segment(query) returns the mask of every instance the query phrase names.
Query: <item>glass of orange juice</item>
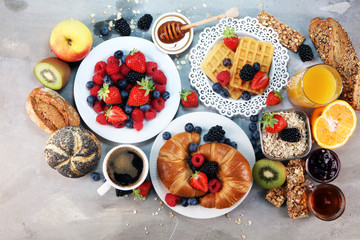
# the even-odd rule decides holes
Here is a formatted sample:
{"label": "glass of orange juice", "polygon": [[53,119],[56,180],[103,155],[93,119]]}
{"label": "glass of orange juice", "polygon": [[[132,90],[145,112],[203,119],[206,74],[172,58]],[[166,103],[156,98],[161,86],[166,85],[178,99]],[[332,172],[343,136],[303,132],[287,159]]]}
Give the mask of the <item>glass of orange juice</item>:
{"label": "glass of orange juice", "polygon": [[289,79],[286,90],[289,99],[292,104],[300,107],[309,108],[314,108],[325,105],[335,100],[339,97],[342,90],[342,82],[341,77],[337,71],[332,67],[328,65],[324,64],[318,64],[309,67],[295,74]]}

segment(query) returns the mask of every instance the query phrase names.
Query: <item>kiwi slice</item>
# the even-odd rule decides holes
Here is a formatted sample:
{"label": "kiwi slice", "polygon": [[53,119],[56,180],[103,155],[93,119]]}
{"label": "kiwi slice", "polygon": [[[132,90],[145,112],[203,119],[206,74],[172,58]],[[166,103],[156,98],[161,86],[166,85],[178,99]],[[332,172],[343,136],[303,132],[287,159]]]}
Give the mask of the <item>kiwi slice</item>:
{"label": "kiwi slice", "polygon": [[255,182],[265,189],[270,189],[275,188],[280,186],[285,182],[286,174],[285,166],[280,162],[267,159],[262,159],[258,161],[257,161],[254,166],[252,172]]}
{"label": "kiwi slice", "polygon": [[69,79],[70,78],[71,70],[68,64],[57,58],[53,57],[49,57],[44,59],[36,64],[34,68],[34,73],[39,82],[44,85],[44,86],[54,90],[58,90],[65,86]]}

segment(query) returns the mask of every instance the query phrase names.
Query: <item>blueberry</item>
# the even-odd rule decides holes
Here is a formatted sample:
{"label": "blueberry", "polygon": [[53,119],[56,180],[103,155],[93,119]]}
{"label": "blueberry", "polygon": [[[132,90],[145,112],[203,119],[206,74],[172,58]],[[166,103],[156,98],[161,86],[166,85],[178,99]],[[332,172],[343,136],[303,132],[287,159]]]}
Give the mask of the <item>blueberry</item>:
{"label": "blueberry", "polygon": [[223,88],[220,83],[214,83],[212,86],[213,91],[217,93],[221,93],[220,92]]}
{"label": "blueberry", "polygon": [[244,91],[241,96],[242,99],[245,100],[249,100],[251,98],[251,94],[247,91]]}
{"label": "blueberry", "polygon": [[125,79],[123,79],[119,81],[118,85],[121,89],[125,89],[127,86],[127,80]]}
{"label": "blueberry", "polygon": [[258,120],[258,115],[251,115],[250,117],[250,121],[253,122],[257,122]]}
{"label": "blueberry", "polygon": [[225,98],[228,98],[229,96],[229,92],[226,88],[222,88],[220,91],[220,95]]}
{"label": "blueberry", "polygon": [[229,138],[225,138],[225,142],[224,143],[228,145],[230,145],[231,141]]}
{"label": "blueberry", "polygon": [[204,134],[203,139],[205,142],[209,141],[208,136],[207,134]]}
{"label": "blueberry", "polygon": [[155,81],[153,79],[149,78],[148,80],[150,83],[151,81],[153,85],[155,85]]}
{"label": "blueberry", "polygon": [[119,58],[117,59],[121,59],[124,54],[122,50],[116,50],[118,51],[114,52],[114,57]]}
{"label": "blueberry", "polygon": [[107,36],[109,33],[109,28],[106,26],[104,26],[100,28],[100,34],[104,36]]}
{"label": "blueberry", "polygon": [[182,197],[181,200],[181,204],[183,207],[187,207],[189,205],[188,202],[188,198]]}
{"label": "blueberry", "polygon": [[253,65],[253,69],[255,72],[259,72],[260,70],[260,64],[257,62],[256,61]]}
{"label": "blueberry", "polygon": [[99,94],[98,94],[96,98],[100,101],[102,101],[103,100]]}
{"label": "blueberry", "polygon": [[111,77],[108,75],[107,75],[103,77],[103,80],[105,84],[111,84],[112,82]]}
{"label": "blueberry", "polygon": [[237,143],[233,141],[229,144],[234,148],[237,149]]}
{"label": "blueberry", "polygon": [[126,57],[128,57],[124,54],[121,58],[122,63],[125,64],[126,62]]}
{"label": "blueberry", "polygon": [[220,143],[225,143],[226,139],[224,136],[219,142]]}
{"label": "blueberry", "polygon": [[190,155],[188,159],[188,163],[190,167],[190,169],[194,172],[200,169],[198,168],[197,168],[193,165],[192,160],[192,156]]}
{"label": "blueberry", "polygon": [[257,147],[257,141],[256,140],[251,138],[250,141],[254,149]]}
{"label": "blueberry", "polygon": [[94,87],[94,85],[95,85],[93,81],[88,81],[86,84],[86,88],[88,89],[92,89],[90,88]]}
{"label": "blueberry", "polygon": [[187,123],[185,126],[185,131],[188,132],[193,132],[194,130],[194,125],[191,123]]}
{"label": "blueberry", "polygon": [[96,99],[94,96],[90,95],[87,97],[87,102],[90,107],[93,107]]}
{"label": "blueberry", "polygon": [[129,93],[125,90],[121,90],[120,93],[122,100],[124,101],[129,97]]}
{"label": "blueberry", "polygon": [[253,132],[257,130],[257,124],[253,122],[252,121],[249,125],[249,129],[252,133]]}
{"label": "blueberry", "polygon": [[231,65],[231,59],[227,58],[223,60],[223,64],[226,68],[227,67]]}
{"label": "blueberry", "polygon": [[164,132],[162,136],[164,140],[167,140],[171,138],[171,136],[170,132],[166,131],[167,132]]}
{"label": "blueberry", "polygon": [[129,113],[130,115],[133,109],[131,106],[127,105],[125,105],[124,110],[125,113],[129,115]]}
{"label": "blueberry", "polygon": [[195,126],[194,131],[195,132],[201,134],[202,130],[203,129],[199,126]]}
{"label": "blueberry", "polygon": [[162,98],[165,100],[169,99],[170,97],[170,93],[168,91],[164,91],[162,94]]}
{"label": "blueberry", "polygon": [[145,104],[141,106],[140,105],[140,110],[144,112],[148,111],[150,107],[150,105],[149,104]]}
{"label": "blueberry", "polygon": [[198,148],[198,144],[195,142],[191,142],[193,143],[190,143],[189,147],[189,151],[192,152],[196,152]]}
{"label": "blueberry", "polygon": [[91,179],[94,181],[99,181],[100,179],[100,174],[97,172],[93,172],[91,175]]}
{"label": "blueberry", "polygon": [[199,202],[198,198],[188,198],[188,204],[191,205],[197,205]]}
{"label": "blueberry", "polygon": [[128,128],[133,128],[133,124],[134,124],[133,120],[129,119],[130,120],[126,120],[125,126]]}
{"label": "blueberry", "polygon": [[257,130],[253,132],[251,136],[254,140],[259,140],[260,139],[260,135],[259,130],[258,132]]}
{"label": "blueberry", "polygon": [[155,99],[158,99],[160,96],[160,92],[158,90],[154,90],[152,93],[152,97]]}
{"label": "blueberry", "polygon": [[105,177],[103,177],[102,181],[105,182],[107,181]]}

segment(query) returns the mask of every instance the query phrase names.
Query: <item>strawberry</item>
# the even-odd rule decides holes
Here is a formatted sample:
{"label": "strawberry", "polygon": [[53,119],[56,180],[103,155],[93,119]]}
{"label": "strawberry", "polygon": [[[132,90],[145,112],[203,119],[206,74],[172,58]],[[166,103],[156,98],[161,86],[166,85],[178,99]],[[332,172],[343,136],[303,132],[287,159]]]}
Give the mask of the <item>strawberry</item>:
{"label": "strawberry", "polygon": [[154,86],[152,81],[149,81],[147,77],[143,78],[140,83],[138,80],[137,82],[138,85],[137,85],[132,88],[129,94],[128,103],[129,106],[140,106],[145,104],[149,102],[149,95],[150,91],[154,90],[155,87]]}
{"label": "strawberry", "polygon": [[263,125],[263,129],[270,133],[276,133],[281,131],[287,127],[287,123],[285,119],[280,115],[272,113],[267,112],[263,112],[265,113],[262,116],[262,120],[260,121]]}
{"label": "strawberry", "polygon": [[109,86],[109,84],[103,84],[103,87],[99,90],[98,94],[105,103],[110,104],[121,104],[122,102],[121,96],[119,91],[117,87],[113,86]]}
{"label": "strawberry", "polygon": [[279,104],[282,100],[282,94],[281,96],[282,91],[279,92],[275,90],[271,91],[268,95],[266,100],[266,104],[267,106],[271,106]]}
{"label": "strawberry", "polygon": [[218,82],[223,86],[225,86],[230,80],[230,72],[228,71],[221,71],[216,77]]}
{"label": "strawberry", "polygon": [[190,183],[192,187],[201,191],[206,192],[208,191],[208,181],[207,177],[204,173],[197,171],[191,176],[191,178]]}
{"label": "strawberry", "polygon": [[152,185],[151,181],[144,181],[140,186],[133,190],[133,193],[131,195],[135,194],[135,199],[137,200],[141,200],[143,198],[147,196],[152,186]]}
{"label": "strawberry", "polygon": [[263,89],[268,85],[269,81],[269,77],[266,72],[260,71],[258,72],[257,72],[252,80],[251,84],[251,88],[254,90],[258,90]]}
{"label": "strawberry", "polygon": [[181,102],[184,107],[197,107],[199,104],[198,97],[196,93],[190,90],[183,89],[181,93],[180,91]]}
{"label": "strawberry", "polygon": [[143,53],[137,50],[138,49],[133,49],[130,54],[126,57],[126,65],[131,69],[138,72],[143,73],[146,71],[146,59]]}
{"label": "strawberry", "polygon": [[181,198],[178,196],[174,195],[170,193],[167,193],[165,197],[165,201],[170,207],[174,207],[180,202]]}
{"label": "strawberry", "polygon": [[108,122],[112,123],[116,123],[124,121],[127,119],[127,116],[120,107],[116,106],[112,106],[106,110],[106,114],[105,115]]}
{"label": "strawberry", "polygon": [[238,36],[234,33],[234,28],[229,29],[231,28],[228,26],[227,26],[223,33],[223,37],[225,45],[233,51],[235,52],[239,42]]}

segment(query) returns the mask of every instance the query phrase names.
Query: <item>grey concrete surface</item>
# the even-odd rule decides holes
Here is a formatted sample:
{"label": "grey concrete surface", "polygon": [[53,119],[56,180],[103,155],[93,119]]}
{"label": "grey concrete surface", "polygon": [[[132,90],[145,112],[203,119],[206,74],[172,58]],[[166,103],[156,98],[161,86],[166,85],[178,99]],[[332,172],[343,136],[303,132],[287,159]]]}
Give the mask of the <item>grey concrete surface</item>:
{"label": "grey concrete surface", "polygon": [[[131,198],[117,198],[113,190],[101,197],[95,192],[102,182],[93,182],[88,175],[79,179],[70,179],[62,177],[48,166],[43,155],[44,146],[49,136],[31,121],[26,112],[25,107],[26,98],[33,88],[41,86],[33,74],[33,66],[43,58],[55,55],[50,51],[49,40],[51,31],[57,23],[63,20],[73,18],[81,21],[88,26],[93,34],[94,46],[106,40],[100,37],[98,31],[103,22],[114,19],[119,11],[128,20],[137,20],[145,13],[150,13],[155,18],[163,13],[179,10],[193,22],[206,18],[207,14],[215,16],[234,6],[239,8],[240,16],[256,17],[259,10],[258,4],[262,2],[264,9],[305,35],[307,44],[314,48],[308,36],[308,28],[311,19],[315,17],[332,17],[339,21],[347,31],[358,54],[360,54],[360,2],[356,0],[343,1],[339,0],[305,0],[297,1],[275,0],[254,1],[248,0],[229,0],[225,1],[211,0],[193,1],[187,0],[171,1],[149,0],[102,0],[94,1],[76,0],[52,1],[1,0],[0,5],[0,123],[0,239],[179,239],[356,239],[360,239],[360,206],[359,202],[360,166],[360,127],[358,126],[354,134],[346,145],[336,150],[342,162],[342,168],[339,176],[333,183],[343,190],[347,198],[347,204],[345,212],[341,218],[332,222],[324,222],[311,215],[308,219],[292,220],[288,217],[286,207],[276,208],[269,204],[264,198],[265,191],[255,184],[250,193],[240,206],[230,213],[230,218],[223,216],[206,220],[198,220],[185,217],[172,211],[160,202],[153,190],[145,201],[135,201]],[[290,75],[306,66],[321,62],[316,51],[314,61],[304,64],[295,53],[289,52],[290,58],[288,69]],[[73,105],[73,82],[79,63],[71,63],[72,73],[69,83],[59,92]],[[190,69],[188,60],[179,72],[183,87],[190,88],[188,74]],[[189,110],[180,107],[176,117],[189,112],[204,111],[215,111],[201,104],[198,108]],[[102,160],[108,150],[117,144],[99,138],[102,149]],[[249,135],[248,120],[238,117],[232,118]],[[149,155],[154,138],[138,145]],[[150,31],[146,32],[135,30],[131,35],[151,40]],[[200,32],[212,23],[196,28],[192,47],[196,44]],[[288,108],[292,106],[285,96],[284,103],[270,109]],[[178,60],[184,60],[188,51],[178,56]],[[118,33],[113,33],[109,38],[118,37]],[[101,173],[101,163],[96,169]],[[138,10],[139,14],[134,14],[132,10]],[[332,4],[341,4],[333,8]],[[359,120],[360,112],[356,112]],[[172,218],[170,212],[175,213]]]}

